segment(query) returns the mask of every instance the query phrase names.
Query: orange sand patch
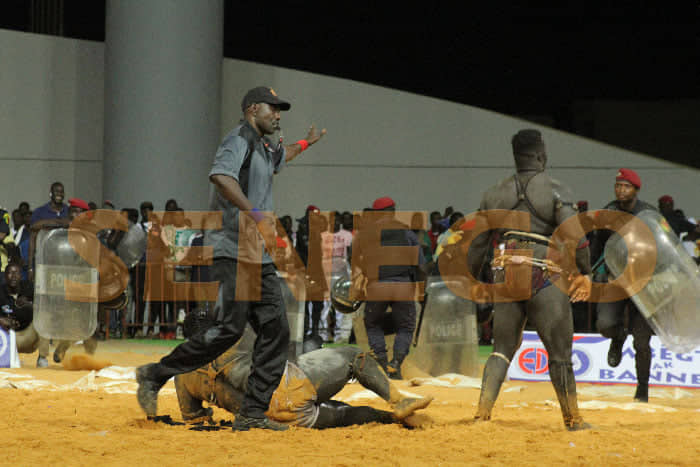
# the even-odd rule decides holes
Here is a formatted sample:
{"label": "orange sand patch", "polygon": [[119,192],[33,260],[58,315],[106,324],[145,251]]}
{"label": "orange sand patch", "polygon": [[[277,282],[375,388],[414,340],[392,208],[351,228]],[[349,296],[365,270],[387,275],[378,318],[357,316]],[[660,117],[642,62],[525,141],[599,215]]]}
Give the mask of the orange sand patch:
{"label": "orange sand patch", "polygon": [[98,360],[91,356],[83,354],[79,354],[77,355],[71,355],[63,360],[62,364],[65,369],[70,371],[87,370],[87,371],[94,370],[100,370],[109,366],[113,366],[111,362],[103,360]]}
{"label": "orange sand patch", "polygon": [[[700,391],[684,390],[686,396],[679,399],[656,399],[652,390],[651,404],[676,411],[657,410],[651,413],[613,408],[582,411],[584,418],[595,427],[591,430],[571,433],[564,429],[559,408],[546,403],[557,400],[549,383],[507,382],[503,388],[523,388],[501,393],[490,422],[474,423],[472,419],[479,396],[478,389],[412,386],[407,382],[399,382],[401,391],[436,397],[431,405],[419,414],[433,421],[429,428],[409,430],[399,425],[369,425],[321,431],[294,427],[283,433],[254,430],[237,434],[225,429],[217,432],[193,432],[182,426],[170,426],[145,420],[133,394],[110,394],[104,391],[0,389],[0,409],[7,415],[0,431],[3,441],[3,463],[21,465],[168,465],[344,465],[348,466],[468,464],[485,465],[695,465],[700,455]],[[120,341],[99,345],[96,358],[122,366],[134,366],[156,360],[169,349],[155,346],[138,346]],[[35,369],[35,355],[21,355],[23,369],[0,371],[32,376],[59,385],[69,384],[87,375],[88,371],[68,371],[53,362],[49,369]],[[169,414],[176,420],[181,420],[175,394],[168,390],[159,397],[159,414]],[[628,396],[580,396],[581,401],[631,402],[632,387]],[[353,403],[391,410],[386,402],[376,398]],[[341,399],[363,390],[361,386],[352,383],[338,395]],[[231,420],[233,416],[215,407],[214,418]],[[581,384],[580,389],[592,386]]]}

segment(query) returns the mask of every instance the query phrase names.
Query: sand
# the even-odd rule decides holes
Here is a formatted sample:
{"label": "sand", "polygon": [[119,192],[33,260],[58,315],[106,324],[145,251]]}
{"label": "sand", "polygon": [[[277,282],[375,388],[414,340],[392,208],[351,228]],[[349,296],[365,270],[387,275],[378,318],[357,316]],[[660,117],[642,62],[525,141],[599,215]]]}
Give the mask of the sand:
{"label": "sand", "polygon": [[[35,369],[36,354],[20,356],[24,369],[1,370],[0,407],[7,416],[2,428],[3,464],[26,465],[306,465],[370,466],[381,465],[669,465],[697,465],[700,454],[700,390],[652,388],[649,404],[632,403],[633,386],[578,385],[583,416],[595,428],[579,432],[565,431],[554,393],[549,383],[506,382],[490,422],[473,423],[472,419],[479,396],[479,389],[411,385],[407,380],[398,383],[402,391],[436,397],[423,414],[432,419],[432,427],[410,430],[398,425],[369,425],[320,431],[295,427],[284,433],[255,430],[236,434],[229,429],[213,432],[192,432],[184,426],[171,426],[146,420],[136,401],[134,380],[118,382],[87,371],[70,371],[52,362],[49,369]],[[137,345],[130,341],[102,342],[95,358],[128,368],[159,359],[169,348],[155,345]],[[159,414],[170,414],[174,420],[181,420],[172,382],[168,383],[159,397]],[[357,384],[349,384],[337,397],[346,400],[365,390]],[[379,398],[360,399],[351,403],[387,409],[387,404]],[[233,415],[215,408],[215,419],[231,420]],[[39,380],[45,382],[43,387],[29,388]],[[79,355],[80,346],[70,351]]]}

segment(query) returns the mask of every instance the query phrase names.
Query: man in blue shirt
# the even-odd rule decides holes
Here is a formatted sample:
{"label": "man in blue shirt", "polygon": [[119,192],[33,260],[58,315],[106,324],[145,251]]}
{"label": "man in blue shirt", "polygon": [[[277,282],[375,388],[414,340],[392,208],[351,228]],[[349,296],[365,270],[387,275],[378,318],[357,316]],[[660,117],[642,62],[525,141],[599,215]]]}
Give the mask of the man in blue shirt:
{"label": "man in blue shirt", "polygon": [[49,195],[50,199],[49,202],[35,209],[32,214],[31,224],[35,224],[37,222],[42,220],[62,218],[68,217],[68,206],[63,201],[65,196],[64,187],[61,182],[54,182],[51,186]]}

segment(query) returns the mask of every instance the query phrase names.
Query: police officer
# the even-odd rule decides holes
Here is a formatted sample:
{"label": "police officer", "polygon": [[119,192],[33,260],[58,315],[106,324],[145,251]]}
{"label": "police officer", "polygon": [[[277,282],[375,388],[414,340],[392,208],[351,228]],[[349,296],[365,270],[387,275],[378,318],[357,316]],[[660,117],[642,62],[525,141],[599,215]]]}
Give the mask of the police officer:
{"label": "police officer", "polygon": [[[377,271],[376,265],[372,268],[372,261],[379,256],[372,246],[372,238],[380,237],[380,246],[415,246],[418,253],[418,265],[424,265],[425,261],[417,239],[411,228],[394,218],[395,202],[389,197],[382,197],[374,201],[369,221],[363,220],[362,227],[354,243],[352,266],[354,270],[353,277],[357,277],[361,273],[367,280],[366,288],[368,300],[364,312],[364,322],[370,347],[374,356],[392,379],[402,379],[401,365],[408,354],[416,324],[416,308],[414,298],[401,294],[389,300],[373,301],[372,296],[382,288],[383,283],[402,283],[415,282],[419,279],[420,271],[416,265],[402,265],[380,266],[378,276],[374,276]],[[386,311],[391,306],[391,320],[396,333],[394,342],[392,361],[388,360],[385,338],[384,324],[386,320]]]}
{"label": "police officer", "polygon": [[[628,333],[624,325],[624,311],[628,306],[629,314],[629,330],[633,336],[637,377],[637,386],[634,399],[640,402],[648,402],[648,386],[651,362],[651,354],[650,341],[653,331],[632,301],[628,298],[617,302],[599,303],[597,307],[597,329],[605,337],[612,339],[610,345],[607,357],[608,366],[616,367],[620,364],[622,357],[622,349]],[[617,173],[614,187],[616,199],[607,204],[604,209],[624,212],[635,215],[644,210],[656,210],[652,205],[638,199],[638,193],[641,188],[641,180],[637,173],[631,169],[621,168]],[[607,282],[609,273],[602,259],[605,245],[612,232],[599,230],[594,237],[592,244],[592,256],[601,266],[596,269],[596,281]]]}

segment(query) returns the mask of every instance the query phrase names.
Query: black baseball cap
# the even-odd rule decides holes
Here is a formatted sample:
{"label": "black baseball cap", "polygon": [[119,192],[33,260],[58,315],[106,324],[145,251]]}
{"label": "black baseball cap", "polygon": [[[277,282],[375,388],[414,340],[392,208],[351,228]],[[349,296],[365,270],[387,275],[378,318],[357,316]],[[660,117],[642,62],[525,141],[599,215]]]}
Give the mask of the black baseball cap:
{"label": "black baseball cap", "polygon": [[279,98],[273,88],[263,86],[259,86],[248,91],[242,101],[241,107],[244,112],[251,104],[262,102],[279,106],[282,111],[290,110],[291,104]]}

